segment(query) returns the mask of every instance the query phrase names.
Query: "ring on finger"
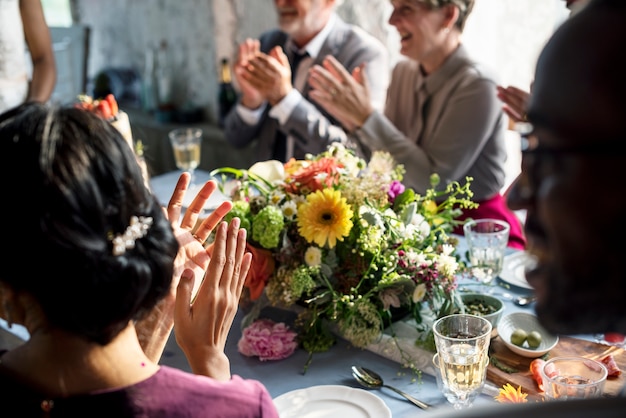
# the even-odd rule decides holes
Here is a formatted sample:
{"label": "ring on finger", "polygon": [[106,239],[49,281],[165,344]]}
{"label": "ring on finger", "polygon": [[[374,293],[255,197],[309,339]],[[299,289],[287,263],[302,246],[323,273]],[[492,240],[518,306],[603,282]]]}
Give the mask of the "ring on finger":
{"label": "ring on finger", "polygon": [[199,242],[200,244],[204,244],[205,239],[202,239],[195,234],[193,234],[193,238]]}
{"label": "ring on finger", "polygon": [[336,96],[337,92],[338,91],[334,88],[331,88],[330,90],[330,94],[333,99]]}

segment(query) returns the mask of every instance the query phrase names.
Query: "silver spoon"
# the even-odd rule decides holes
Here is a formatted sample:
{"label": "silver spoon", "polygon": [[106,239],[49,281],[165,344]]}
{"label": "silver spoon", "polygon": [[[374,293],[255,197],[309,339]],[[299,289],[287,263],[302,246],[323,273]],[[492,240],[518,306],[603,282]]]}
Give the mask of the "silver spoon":
{"label": "silver spoon", "polygon": [[494,295],[503,297],[503,298],[508,300],[512,300],[517,306],[524,307],[530,304],[536,300],[536,297],[533,295],[513,297],[511,294],[504,292],[506,293],[494,293]]}
{"label": "silver spoon", "polygon": [[514,303],[519,306],[526,306],[535,301],[536,300],[536,296],[532,295],[528,296],[520,296],[514,299]]}
{"label": "silver spoon", "polygon": [[431,406],[394,387],[384,384],[382,377],[372,370],[359,366],[352,366],[352,374],[359,384],[368,389],[379,389],[383,387],[393,390],[420,408],[426,410],[431,408]]}

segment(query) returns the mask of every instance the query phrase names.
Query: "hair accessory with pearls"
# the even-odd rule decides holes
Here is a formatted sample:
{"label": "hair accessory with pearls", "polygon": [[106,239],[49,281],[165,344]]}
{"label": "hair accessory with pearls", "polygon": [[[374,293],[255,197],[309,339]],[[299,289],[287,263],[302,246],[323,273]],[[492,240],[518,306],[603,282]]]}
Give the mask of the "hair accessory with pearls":
{"label": "hair accessory with pearls", "polygon": [[113,247],[112,252],[115,257],[123,254],[128,250],[134,248],[136,240],[143,238],[147,233],[153,222],[153,217],[136,216],[132,216],[129,225],[123,234],[116,235],[112,240]]}

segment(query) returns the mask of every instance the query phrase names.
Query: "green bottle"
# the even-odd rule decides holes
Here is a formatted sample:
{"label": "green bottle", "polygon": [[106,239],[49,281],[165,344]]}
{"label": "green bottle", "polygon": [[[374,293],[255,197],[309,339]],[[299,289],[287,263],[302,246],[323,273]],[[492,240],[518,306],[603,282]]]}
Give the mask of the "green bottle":
{"label": "green bottle", "polygon": [[221,67],[219,91],[218,97],[219,113],[219,126],[224,127],[224,120],[233,106],[237,103],[237,94],[232,83],[231,69],[230,68],[228,59],[223,58],[221,62]]}

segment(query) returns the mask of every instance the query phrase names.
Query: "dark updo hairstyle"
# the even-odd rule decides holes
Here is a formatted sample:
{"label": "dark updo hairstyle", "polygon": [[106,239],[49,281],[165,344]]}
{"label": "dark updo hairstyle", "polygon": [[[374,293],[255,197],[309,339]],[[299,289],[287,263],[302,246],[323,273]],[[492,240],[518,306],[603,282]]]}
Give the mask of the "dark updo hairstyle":
{"label": "dark updo hairstyle", "polygon": [[[147,188],[133,152],[116,129],[109,123],[92,113],[76,107],[61,107],[30,103],[19,106],[0,115],[0,154],[4,160],[0,165],[0,188],[4,196],[0,211],[4,224],[2,232],[5,243],[3,266],[0,279],[16,290],[29,293],[40,303],[49,324],[101,344],[109,343],[131,320],[139,319],[167,294],[172,280],[173,262],[179,248],[171,226],[157,200]],[[114,255],[112,239],[126,232],[132,217],[149,217],[153,220],[145,235],[134,240],[134,246]]]}

